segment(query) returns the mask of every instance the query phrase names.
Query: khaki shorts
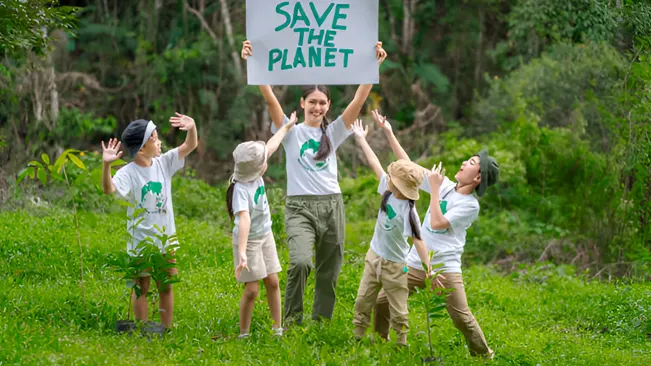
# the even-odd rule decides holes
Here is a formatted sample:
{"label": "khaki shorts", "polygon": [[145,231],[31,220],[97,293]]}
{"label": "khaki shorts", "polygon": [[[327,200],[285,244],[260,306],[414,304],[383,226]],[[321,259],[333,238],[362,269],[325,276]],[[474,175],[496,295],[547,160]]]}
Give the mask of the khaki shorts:
{"label": "khaki shorts", "polygon": [[[282,270],[278,257],[274,237],[272,232],[268,232],[263,238],[254,240],[248,240],[246,253],[249,271],[243,269],[237,282],[245,283],[250,282],[255,282],[265,278],[269,275],[277,273]],[[233,235],[233,243],[234,265],[236,269],[239,262],[238,247],[238,239],[237,235]]]}

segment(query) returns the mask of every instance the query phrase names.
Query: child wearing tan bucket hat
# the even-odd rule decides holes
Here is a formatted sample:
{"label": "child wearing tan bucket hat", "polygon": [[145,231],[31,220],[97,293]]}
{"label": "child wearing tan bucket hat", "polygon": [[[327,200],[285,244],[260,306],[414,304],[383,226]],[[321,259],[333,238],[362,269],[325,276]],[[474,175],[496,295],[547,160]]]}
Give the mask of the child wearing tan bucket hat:
{"label": "child wearing tan bucket hat", "polygon": [[266,289],[272,320],[272,332],[278,336],[282,336],[281,317],[281,301],[277,273],[282,270],[278,257],[273,234],[271,230],[272,222],[264,184],[263,175],[267,168],[267,160],[278,148],[285,135],[295,124],[297,120],[295,112],[288,123],[266,143],[262,141],[250,141],[239,144],[233,152],[235,166],[227,192],[227,207],[230,218],[234,218],[233,245],[235,276],[238,282],[245,284],[240,304],[240,334],[238,338],[248,338],[254,304],[259,291],[259,281],[263,280]]}
{"label": "child wearing tan bucket hat", "polygon": [[364,153],[369,165],[374,171],[379,179],[378,193],[383,195],[372,240],[365,258],[365,264],[354,307],[354,335],[358,340],[363,337],[370,323],[370,316],[380,290],[383,289],[389,299],[391,312],[391,325],[397,333],[396,344],[407,345],[408,319],[408,298],[409,294],[406,261],[410,248],[407,240],[410,236],[424,264],[429,262],[425,243],[420,238],[420,222],[414,204],[419,198],[419,189],[424,177],[424,170],[416,164],[406,160],[400,160],[390,163],[386,174],[377,158],[365,139],[368,130],[362,127],[361,121],[356,121],[353,126],[353,132]]}

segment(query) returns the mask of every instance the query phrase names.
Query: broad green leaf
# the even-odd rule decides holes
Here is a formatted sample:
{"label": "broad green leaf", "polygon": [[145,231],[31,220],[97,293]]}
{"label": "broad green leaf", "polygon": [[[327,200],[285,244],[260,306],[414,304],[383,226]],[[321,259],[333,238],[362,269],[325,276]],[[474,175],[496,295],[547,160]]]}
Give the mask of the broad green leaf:
{"label": "broad green leaf", "polygon": [[421,262],[422,267],[425,272],[427,272],[429,269],[427,264],[423,262]]}
{"label": "broad green leaf", "polygon": [[47,182],[47,175],[46,171],[42,168],[38,169],[37,170],[37,175],[39,180],[43,186],[46,186]]}
{"label": "broad green leaf", "polygon": [[61,181],[65,180],[64,179],[64,177],[56,171],[56,167],[52,165],[48,165],[47,167],[50,173],[50,176],[54,179]]}
{"label": "broad green leaf", "polygon": [[68,154],[69,156],[72,152],[73,153],[79,152],[79,150],[73,149],[68,149],[63,152],[60,155],[55,162],[54,166],[56,167],[57,171],[57,172],[61,172],[61,170],[63,166],[68,159]]}
{"label": "broad green leaf", "polygon": [[30,161],[27,165],[29,166],[38,167],[43,167],[42,163],[41,163],[37,161],[33,160],[34,161]]}
{"label": "broad green leaf", "polygon": [[429,316],[430,320],[438,319],[443,318],[447,318],[448,316],[448,314],[444,313],[430,313]]}
{"label": "broad green leaf", "polygon": [[41,157],[43,161],[46,165],[50,165],[50,159],[48,155],[44,153],[41,156]]}
{"label": "broad green leaf", "polygon": [[56,168],[57,173],[60,173],[62,169],[63,166],[67,160],[67,153],[65,152],[63,152],[56,160],[54,164],[55,170]]}
{"label": "broad green leaf", "polygon": [[31,166],[29,167],[24,168],[18,173],[16,183],[19,184],[21,183],[26,176],[28,176],[28,174],[32,173],[35,168]]}
{"label": "broad green leaf", "polygon": [[[145,219],[146,218],[143,217],[139,218],[139,219],[135,221],[134,226],[136,226],[136,227],[140,225]],[[152,238],[148,238],[146,239],[150,239]]]}
{"label": "broad green leaf", "polygon": [[68,155],[69,159],[78,167],[81,169],[85,170],[86,168],[83,162],[75,155],[71,153],[69,154]]}
{"label": "broad green leaf", "polygon": [[114,167],[119,166],[126,164],[126,161],[125,161],[121,159],[117,159],[117,160],[111,163],[110,166],[110,167]]}
{"label": "broad green leaf", "polygon": [[430,307],[429,311],[430,313],[434,313],[439,312],[446,308],[446,303],[441,303],[434,306]]}
{"label": "broad green leaf", "polygon": [[122,206],[130,207],[134,207],[135,206],[131,203],[127,201],[121,200],[117,200],[118,204]]}

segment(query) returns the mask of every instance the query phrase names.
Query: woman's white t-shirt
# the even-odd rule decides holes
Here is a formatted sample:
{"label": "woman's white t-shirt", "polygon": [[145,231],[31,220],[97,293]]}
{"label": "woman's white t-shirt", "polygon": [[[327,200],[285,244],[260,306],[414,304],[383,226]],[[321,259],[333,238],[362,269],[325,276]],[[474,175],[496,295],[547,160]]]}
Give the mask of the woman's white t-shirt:
{"label": "woman's white t-shirt", "polygon": [[[322,161],[315,161],[314,157],[319,149],[322,132],[321,127],[310,127],[304,123],[298,124],[289,131],[282,142],[286,155],[287,192],[287,196],[310,195],[324,195],[341,193],[338,181],[338,172],[336,150],[352,133],[352,129],[347,129],[341,115],[327,126],[326,133],[330,140],[332,147],[329,157]],[[278,130],[272,122],[271,132],[275,134]],[[289,120],[286,115],[282,125],[287,124]]]}

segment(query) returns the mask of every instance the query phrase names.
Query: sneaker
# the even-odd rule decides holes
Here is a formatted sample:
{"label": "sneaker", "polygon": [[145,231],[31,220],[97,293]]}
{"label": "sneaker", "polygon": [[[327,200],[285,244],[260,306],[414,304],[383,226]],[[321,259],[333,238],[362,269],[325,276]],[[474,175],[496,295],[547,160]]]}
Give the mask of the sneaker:
{"label": "sneaker", "polygon": [[243,333],[238,336],[238,339],[246,339],[250,338],[250,334],[248,333]]}
{"label": "sneaker", "polygon": [[365,337],[366,328],[361,327],[359,326],[355,326],[353,330],[353,334],[355,338],[355,339],[360,340]]}
{"label": "sneaker", "polygon": [[274,336],[281,337],[283,334],[283,329],[282,327],[274,328],[272,326],[272,331]]}
{"label": "sneaker", "polygon": [[494,359],[494,355],[495,355],[494,351],[491,349],[490,348],[488,353],[483,355],[484,359],[488,359],[490,360]]}

